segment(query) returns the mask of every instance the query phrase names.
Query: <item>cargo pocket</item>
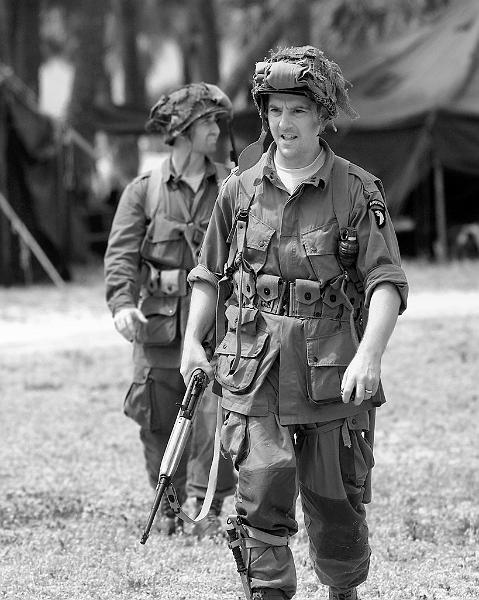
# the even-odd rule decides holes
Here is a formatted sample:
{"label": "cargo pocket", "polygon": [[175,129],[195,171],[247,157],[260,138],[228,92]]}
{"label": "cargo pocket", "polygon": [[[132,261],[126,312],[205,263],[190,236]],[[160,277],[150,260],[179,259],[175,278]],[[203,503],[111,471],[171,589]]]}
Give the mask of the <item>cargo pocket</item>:
{"label": "cargo pocket", "polygon": [[349,431],[351,446],[348,448],[343,445],[340,449],[340,457],[342,476],[347,492],[349,496],[360,492],[364,486],[369,472],[374,467],[374,460],[373,451],[369,443],[364,437],[363,430],[367,428],[368,416],[366,412],[361,414],[346,418],[347,426]]}
{"label": "cargo pocket", "polygon": [[258,219],[254,214],[250,213],[248,218],[248,222],[246,236],[245,259],[254,272],[258,274],[263,267],[266,261],[268,248],[272,237],[275,232],[274,228]]}
{"label": "cargo pocket", "polygon": [[267,348],[267,343],[269,335],[267,331],[257,330],[253,336],[241,332],[241,353],[239,363],[235,371],[231,374],[230,370],[236,355],[237,345],[236,332],[229,330],[222,341],[217,347],[215,352],[216,356],[216,363],[215,376],[218,383],[224,388],[232,392],[240,394],[248,391],[257,373],[259,366]]}
{"label": "cargo pocket", "polygon": [[131,385],[124,400],[123,408],[124,414],[132,419],[144,429],[151,430],[152,426],[152,407],[153,391],[152,387],[154,384],[153,380],[149,377],[149,369],[144,369],[142,376],[138,377]]}
{"label": "cargo pocket", "polygon": [[179,229],[178,223],[167,218],[166,215],[157,212],[148,228],[147,233],[142,243],[140,251],[141,256],[146,260],[155,264],[159,264],[164,268],[174,268],[182,264],[185,247],[185,242],[183,234]]}
{"label": "cargo pocket", "polygon": [[339,228],[337,222],[335,221],[314,230],[301,233],[301,237],[302,243],[314,274],[322,287],[330,280],[340,275],[342,271],[336,257],[338,251],[339,237]]}
{"label": "cargo pocket", "polygon": [[221,434],[221,444],[223,449],[231,458],[236,470],[247,455],[247,440],[246,431],[247,417],[235,412],[227,412],[223,424]]}
{"label": "cargo pocket", "polygon": [[315,337],[307,337],[307,351],[308,373],[307,383],[309,398],[316,403],[336,401],[341,395],[340,389],[342,378],[347,367],[353,358],[355,351],[350,332],[349,323],[331,321],[327,323],[321,322],[324,330],[324,325],[331,330]]}
{"label": "cargo pocket", "polygon": [[137,337],[137,341],[147,346],[166,346],[172,344],[177,337],[178,315],[178,304],[180,299],[177,297],[158,297],[148,296],[143,302],[140,309],[147,318],[147,323],[142,325],[139,329]]}

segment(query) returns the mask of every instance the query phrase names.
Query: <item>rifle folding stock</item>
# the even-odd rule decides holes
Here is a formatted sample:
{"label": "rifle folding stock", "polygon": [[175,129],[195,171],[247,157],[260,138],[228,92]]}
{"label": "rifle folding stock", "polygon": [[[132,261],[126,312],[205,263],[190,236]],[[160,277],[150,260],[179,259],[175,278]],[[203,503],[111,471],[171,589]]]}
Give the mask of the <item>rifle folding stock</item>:
{"label": "rifle folding stock", "polygon": [[171,434],[161,463],[158,482],[154,501],[144,530],[140,542],[141,544],[145,544],[147,540],[162,498],[165,492],[171,485],[173,478],[185,449],[192,426],[192,421],[197,407],[201,399],[208,382],[207,376],[203,371],[198,369],[192,375],[182,402]]}

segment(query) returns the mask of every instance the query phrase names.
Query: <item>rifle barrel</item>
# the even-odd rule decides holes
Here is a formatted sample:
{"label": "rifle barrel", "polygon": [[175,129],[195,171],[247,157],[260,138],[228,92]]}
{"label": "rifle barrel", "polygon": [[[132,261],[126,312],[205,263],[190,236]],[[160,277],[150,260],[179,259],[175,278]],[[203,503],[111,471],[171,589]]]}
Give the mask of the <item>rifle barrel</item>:
{"label": "rifle barrel", "polygon": [[154,502],[150,511],[149,517],[141,538],[140,543],[144,545],[148,539],[155,517],[161,502],[161,500],[167,488],[170,484],[171,478],[167,476],[161,476],[156,489],[156,493],[155,497]]}

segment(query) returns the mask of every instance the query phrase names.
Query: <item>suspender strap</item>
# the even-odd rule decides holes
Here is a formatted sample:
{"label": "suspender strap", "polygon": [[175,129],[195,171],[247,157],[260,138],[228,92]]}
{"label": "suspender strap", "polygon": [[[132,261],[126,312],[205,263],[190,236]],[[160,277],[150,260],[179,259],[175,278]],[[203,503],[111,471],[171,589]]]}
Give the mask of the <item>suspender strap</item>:
{"label": "suspender strap", "polygon": [[246,238],[249,211],[255,196],[256,188],[253,183],[256,178],[255,168],[251,168],[243,173],[238,179],[240,190],[238,204],[231,230],[226,241],[230,244],[228,259],[225,266],[223,278],[219,281],[216,311],[216,345],[225,337],[225,327],[224,306],[230,290],[232,273],[239,268],[239,284],[238,299],[240,312],[236,331],[237,345],[236,355],[231,367],[232,371],[236,370],[241,354],[240,326],[242,315],[242,284],[244,264],[243,255]]}
{"label": "suspender strap", "polygon": [[340,230],[345,227],[348,227],[351,210],[351,205],[349,197],[348,176],[350,162],[341,157],[335,156],[332,174],[332,194],[333,210],[339,225]]}
{"label": "suspender strap", "polygon": [[[145,213],[148,218],[153,221],[159,208],[162,198],[167,197],[169,192],[164,177],[165,163],[170,160],[170,156],[164,156],[156,168],[151,171],[150,177],[148,183],[145,202]],[[184,221],[184,237],[193,258],[193,265],[197,260],[197,246],[194,242],[194,235],[197,230],[204,234],[204,230],[199,223],[194,220],[194,216],[205,192],[206,188],[206,183],[204,179],[200,187],[194,196],[191,205],[191,210],[189,210],[182,195],[179,196],[179,201],[178,205],[182,213]],[[224,178],[224,168],[219,164],[215,163],[217,180],[219,181]]]}

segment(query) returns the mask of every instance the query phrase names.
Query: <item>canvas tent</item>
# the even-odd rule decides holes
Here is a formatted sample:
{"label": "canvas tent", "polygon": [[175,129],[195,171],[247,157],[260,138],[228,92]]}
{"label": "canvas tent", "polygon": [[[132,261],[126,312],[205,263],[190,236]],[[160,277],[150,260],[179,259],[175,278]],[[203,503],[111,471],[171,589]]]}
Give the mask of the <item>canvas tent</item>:
{"label": "canvas tent", "polygon": [[[3,207],[0,211],[0,285],[36,280],[45,276],[45,265],[51,263],[53,270],[67,278],[67,264],[69,241],[67,206],[62,189],[59,141],[53,121],[37,111],[34,101],[13,76],[7,67],[0,70],[0,191]],[[35,254],[35,241],[40,248],[40,262]],[[19,235],[19,232],[26,232],[30,237]]]}
{"label": "canvas tent", "polygon": [[[406,36],[352,55],[341,63],[345,75],[354,84],[351,93],[352,102],[361,115],[359,119],[350,123],[338,121],[339,134],[328,136],[336,151],[379,176],[385,184],[390,211],[396,219],[402,214],[412,191],[417,190],[411,211],[419,236],[430,228],[438,255],[447,253],[447,232],[449,220],[479,221],[479,204],[476,197],[479,192],[479,2],[475,0],[454,0],[446,11],[437,18]],[[418,192],[418,187],[429,176],[433,184],[429,200],[427,184]],[[433,224],[424,222],[432,213]],[[461,214],[454,214],[454,203]],[[460,191],[457,182],[462,182]]]}
{"label": "canvas tent", "polygon": [[[361,117],[354,121],[339,119],[336,123],[339,132],[326,131],[325,137],[336,153],[362,166],[382,179],[386,190],[389,209],[393,217],[403,249],[410,245],[410,253],[434,251],[440,258],[447,253],[448,231],[458,222],[479,222],[479,87],[479,0],[453,0],[448,8],[427,23],[398,38],[337,59],[347,79],[353,83],[351,98]],[[235,115],[234,123],[240,149],[258,137],[260,126],[255,109]]]}

